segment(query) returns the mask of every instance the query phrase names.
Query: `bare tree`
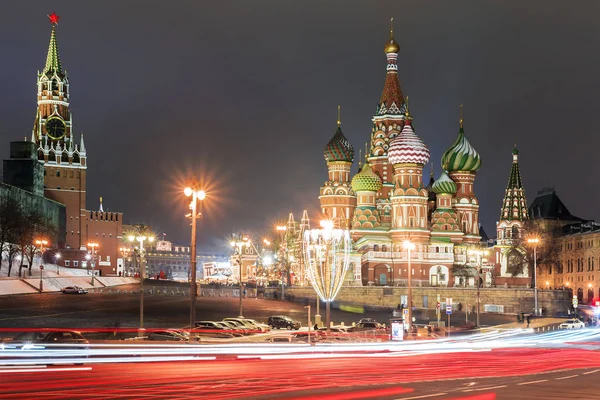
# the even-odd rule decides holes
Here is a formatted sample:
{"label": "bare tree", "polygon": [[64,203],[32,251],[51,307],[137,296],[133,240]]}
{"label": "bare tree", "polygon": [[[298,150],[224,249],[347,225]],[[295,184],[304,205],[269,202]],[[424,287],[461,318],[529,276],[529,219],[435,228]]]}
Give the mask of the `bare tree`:
{"label": "bare tree", "polygon": [[8,259],[8,276],[10,276],[12,267],[12,257],[14,257],[13,249],[10,247],[10,243],[14,243],[18,222],[22,215],[22,207],[16,199],[7,195],[5,195],[0,197],[0,258],[6,252]]}

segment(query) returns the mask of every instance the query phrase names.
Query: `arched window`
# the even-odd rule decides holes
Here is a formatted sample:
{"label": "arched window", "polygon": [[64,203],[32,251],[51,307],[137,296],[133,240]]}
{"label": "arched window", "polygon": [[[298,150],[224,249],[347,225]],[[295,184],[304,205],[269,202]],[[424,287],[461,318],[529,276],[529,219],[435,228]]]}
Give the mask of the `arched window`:
{"label": "arched window", "polygon": [[60,170],[57,170],[56,173],[56,177],[60,177]]}
{"label": "arched window", "polygon": [[375,244],[373,247],[374,252],[375,251],[379,251],[379,245]]}
{"label": "arched window", "polygon": [[513,226],[512,229],[512,237],[515,239],[519,237],[519,231],[517,226]]}

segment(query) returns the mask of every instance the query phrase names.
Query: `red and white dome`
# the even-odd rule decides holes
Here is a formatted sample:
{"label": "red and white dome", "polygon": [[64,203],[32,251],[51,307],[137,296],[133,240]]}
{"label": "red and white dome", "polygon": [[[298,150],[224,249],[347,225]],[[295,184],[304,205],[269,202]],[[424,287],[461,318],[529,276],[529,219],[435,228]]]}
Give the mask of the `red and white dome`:
{"label": "red and white dome", "polygon": [[390,163],[394,165],[399,164],[419,164],[424,165],[430,160],[430,151],[420,138],[415,133],[412,127],[410,118],[409,120],[408,118],[400,134],[391,141],[387,154]]}

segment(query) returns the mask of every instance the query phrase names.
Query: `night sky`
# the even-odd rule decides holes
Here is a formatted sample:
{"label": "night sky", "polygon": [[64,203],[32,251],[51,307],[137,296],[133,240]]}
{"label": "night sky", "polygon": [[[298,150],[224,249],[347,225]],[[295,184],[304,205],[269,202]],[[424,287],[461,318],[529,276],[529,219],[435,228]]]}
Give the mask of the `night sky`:
{"label": "night sky", "polygon": [[371,122],[385,79],[384,45],[389,35],[389,17],[395,17],[395,37],[401,48],[398,61],[400,81],[404,94],[409,95],[415,130],[430,148],[438,178],[442,153],[452,144],[458,132],[459,104],[464,103],[465,133],[484,161],[475,182],[483,227],[492,235],[510,172],[512,144],[519,145],[521,170],[529,203],[541,187],[553,186],[572,213],[585,218],[600,219],[598,173],[600,165],[597,120],[600,88],[599,1],[426,1],[153,1],[92,2],[80,1],[15,1],[3,5],[0,28],[2,89],[0,93],[2,158],[8,158],[8,141],[30,137],[36,106],[36,71],[44,67],[51,27],[45,15],[54,11],[62,17],[56,31],[63,67],[69,72],[74,132],[84,132],[88,154],[88,208],[97,209],[99,196],[103,196],[105,209],[124,212],[126,223],[147,223],[174,241],[189,242],[189,226],[183,216],[187,211],[182,189],[194,172],[209,192],[200,226],[199,251],[220,249],[232,232],[263,232],[292,213],[299,219],[304,208],[316,217],[319,187],[328,176],[322,150],[336,129],[336,105],[342,104],[342,129],[357,151],[370,139]]}

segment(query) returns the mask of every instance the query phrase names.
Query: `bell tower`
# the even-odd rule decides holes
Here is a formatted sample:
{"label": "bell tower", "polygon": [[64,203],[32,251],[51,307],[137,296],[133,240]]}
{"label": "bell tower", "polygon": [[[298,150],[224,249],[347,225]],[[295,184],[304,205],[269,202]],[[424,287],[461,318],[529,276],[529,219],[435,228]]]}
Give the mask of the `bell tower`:
{"label": "bell tower", "polygon": [[53,12],[49,17],[52,27],[48,52],[44,69],[37,75],[37,108],[32,131],[31,141],[37,144],[39,162],[44,164],[44,196],[66,206],[66,248],[80,249],[85,245],[82,235],[85,224],[82,220],[86,218],[86,182],[87,160],[85,146],[82,133],[79,145],[75,143],[73,132],[73,120],[70,108],[70,85],[67,72],[63,69],[59,55],[56,34],[56,28],[60,17]]}

